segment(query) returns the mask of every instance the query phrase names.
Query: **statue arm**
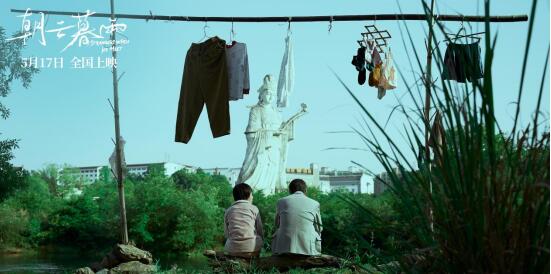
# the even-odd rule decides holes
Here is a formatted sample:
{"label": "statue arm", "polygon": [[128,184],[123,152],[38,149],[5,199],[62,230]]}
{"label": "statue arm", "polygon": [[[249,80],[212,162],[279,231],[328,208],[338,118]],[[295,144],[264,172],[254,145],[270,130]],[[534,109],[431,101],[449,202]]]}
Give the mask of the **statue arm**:
{"label": "statue arm", "polygon": [[307,113],[307,105],[303,103],[301,105],[301,110],[299,111],[291,117],[286,121],[282,123],[280,131],[282,131],[282,132],[291,128],[291,132],[294,122],[294,121],[298,120],[300,117]]}

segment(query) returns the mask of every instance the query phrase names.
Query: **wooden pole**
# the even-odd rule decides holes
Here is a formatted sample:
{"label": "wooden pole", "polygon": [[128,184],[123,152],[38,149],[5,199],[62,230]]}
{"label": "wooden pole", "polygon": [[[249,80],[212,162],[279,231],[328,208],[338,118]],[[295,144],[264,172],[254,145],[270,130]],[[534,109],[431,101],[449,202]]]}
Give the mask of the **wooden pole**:
{"label": "wooden pole", "polygon": [[[388,20],[413,20],[422,21],[427,20],[427,14],[382,14],[360,15],[334,15],[312,16],[289,16],[267,17],[210,17],[188,16],[151,15],[128,14],[114,14],[119,19],[130,19],[167,21],[210,22],[319,22],[342,21],[371,21],[375,20],[379,21]],[[485,22],[486,16],[462,15],[454,15],[444,14],[434,16],[438,21],[479,22]],[[27,12],[48,14],[53,15],[69,15],[86,14],[86,12],[64,11],[32,10],[11,9],[11,12],[18,13],[23,13]],[[528,15],[511,15],[509,16],[489,16],[489,22],[509,22],[528,21]],[[113,14],[101,13],[94,13],[89,17],[111,17]]]}
{"label": "wooden pole", "polygon": [[128,238],[126,214],[125,201],[125,197],[123,177],[122,162],[120,133],[119,116],[118,89],[118,80],[116,60],[117,55],[116,48],[116,34],[115,23],[114,0],[110,0],[111,14],[110,13],[111,25],[111,34],[113,65],[112,71],[113,79],[114,107],[115,131],[116,160],[117,170],[117,179],[119,196],[120,214],[121,244],[128,244]]}

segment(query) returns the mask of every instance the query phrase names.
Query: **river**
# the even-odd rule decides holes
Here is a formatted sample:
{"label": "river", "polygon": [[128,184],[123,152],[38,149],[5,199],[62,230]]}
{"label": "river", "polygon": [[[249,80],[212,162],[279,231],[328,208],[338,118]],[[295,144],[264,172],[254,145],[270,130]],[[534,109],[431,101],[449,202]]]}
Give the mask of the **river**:
{"label": "river", "polygon": [[[25,252],[26,253],[8,254],[0,254],[0,273],[16,273],[20,274],[33,273],[73,273],[75,269],[82,267],[87,266],[92,262],[101,260],[101,256],[81,255],[76,252],[31,252],[33,253]],[[201,255],[195,255],[190,257],[169,255],[154,257],[155,262],[163,269],[169,269],[176,265],[179,269],[186,270],[205,271],[209,269],[206,258]]]}

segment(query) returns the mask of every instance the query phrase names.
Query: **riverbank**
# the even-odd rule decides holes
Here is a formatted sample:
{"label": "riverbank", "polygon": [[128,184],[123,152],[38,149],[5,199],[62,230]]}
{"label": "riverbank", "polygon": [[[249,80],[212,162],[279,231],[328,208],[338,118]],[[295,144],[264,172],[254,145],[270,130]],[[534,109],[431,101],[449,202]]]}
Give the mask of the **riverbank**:
{"label": "riverbank", "polygon": [[[73,273],[74,270],[86,266],[101,259],[104,253],[98,252],[83,252],[77,249],[62,247],[42,247],[35,249],[9,248],[0,251],[0,273],[16,273],[20,274],[35,273]],[[167,253],[154,255],[154,263],[158,266],[162,273],[186,273],[209,272],[208,260],[201,254],[196,252],[188,254],[181,254]]]}

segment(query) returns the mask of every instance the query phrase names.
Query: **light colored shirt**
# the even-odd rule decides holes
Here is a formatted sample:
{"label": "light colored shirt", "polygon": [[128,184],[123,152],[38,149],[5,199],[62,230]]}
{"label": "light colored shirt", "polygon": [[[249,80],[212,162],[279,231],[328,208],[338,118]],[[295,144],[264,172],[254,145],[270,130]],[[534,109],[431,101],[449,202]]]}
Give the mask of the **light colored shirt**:
{"label": "light colored shirt", "polygon": [[229,100],[236,100],[243,99],[243,94],[248,94],[250,89],[249,70],[248,57],[246,44],[233,41],[232,45],[226,46],[226,60],[228,76],[229,92]]}
{"label": "light colored shirt", "polygon": [[307,197],[301,190],[294,193],[278,200],[275,223],[277,229],[273,235],[272,246],[272,252],[275,254],[284,254],[289,253],[293,254],[314,255],[321,255],[321,238],[322,226],[319,202]]}
{"label": "light colored shirt", "polygon": [[225,212],[224,217],[224,235],[227,240],[225,244],[224,251],[230,253],[254,252],[260,250],[263,244],[263,228],[261,219],[258,208],[250,202],[246,200],[238,200],[231,205]]}

